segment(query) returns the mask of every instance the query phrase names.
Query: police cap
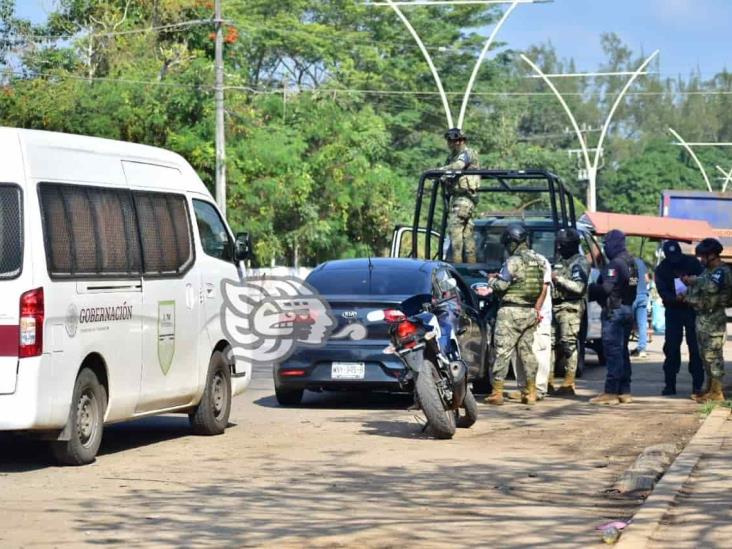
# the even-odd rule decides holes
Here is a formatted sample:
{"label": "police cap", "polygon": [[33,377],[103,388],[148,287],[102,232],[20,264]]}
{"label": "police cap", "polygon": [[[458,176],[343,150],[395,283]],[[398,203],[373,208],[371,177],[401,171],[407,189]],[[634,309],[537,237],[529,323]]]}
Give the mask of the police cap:
{"label": "police cap", "polygon": [[717,255],[721,255],[723,248],[722,244],[718,240],[714,238],[704,238],[696,247],[695,252],[697,256]]}
{"label": "police cap", "polygon": [[505,229],[501,238],[501,243],[506,246],[510,243],[522,243],[528,241],[528,232],[525,226],[521,223],[514,222],[516,223],[510,223]]}

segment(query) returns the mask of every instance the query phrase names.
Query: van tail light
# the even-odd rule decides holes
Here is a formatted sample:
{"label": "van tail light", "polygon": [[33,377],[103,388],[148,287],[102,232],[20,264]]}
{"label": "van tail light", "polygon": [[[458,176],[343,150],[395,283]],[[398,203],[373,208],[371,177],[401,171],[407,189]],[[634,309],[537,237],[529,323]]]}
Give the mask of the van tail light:
{"label": "van tail light", "polygon": [[418,331],[417,325],[408,321],[404,321],[397,326],[396,333],[399,341],[402,346],[407,349],[415,347],[417,343],[416,335]]}
{"label": "van tail light", "polygon": [[43,328],[45,313],[43,288],[38,288],[24,293],[20,298],[19,340],[18,357],[25,358],[39,356],[43,353]]}

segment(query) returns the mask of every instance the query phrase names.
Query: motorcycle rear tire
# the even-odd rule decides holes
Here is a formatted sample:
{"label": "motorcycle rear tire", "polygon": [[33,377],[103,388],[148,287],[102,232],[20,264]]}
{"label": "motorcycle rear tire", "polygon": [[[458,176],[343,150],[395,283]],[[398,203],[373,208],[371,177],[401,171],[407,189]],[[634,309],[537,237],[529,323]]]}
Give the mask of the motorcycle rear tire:
{"label": "motorcycle rear tire", "polygon": [[418,374],[415,384],[415,388],[420,406],[428,422],[428,430],[435,438],[442,439],[451,439],[456,431],[455,415],[454,411],[445,409],[445,405],[440,397],[435,381],[439,379],[439,375],[435,366],[430,360],[425,359],[422,371]]}
{"label": "motorcycle rear tire", "polygon": [[462,409],[465,414],[461,414],[460,410],[456,411],[456,424],[457,428],[469,428],[473,426],[478,418],[478,406],[472,391],[468,388],[467,392],[463,401]]}

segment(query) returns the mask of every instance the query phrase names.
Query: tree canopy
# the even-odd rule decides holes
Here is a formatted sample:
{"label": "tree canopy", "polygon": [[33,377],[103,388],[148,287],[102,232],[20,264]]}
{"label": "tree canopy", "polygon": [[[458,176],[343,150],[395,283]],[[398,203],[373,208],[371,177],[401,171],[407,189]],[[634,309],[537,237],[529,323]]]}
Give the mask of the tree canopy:
{"label": "tree canopy", "polygon": [[[447,153],[444,146],[445,116],[430,73],[419,50],[392,10],[349,0],[224,0],[225,32],[228,216],[234,228],[252,233],[259,261],[313,264],[329,258],[383,253],[395,224],[410,221],[417,178],[423,170],[443,164]],[[215,161],[214,138],[213,1],[205,0],[60,0],[44,25],[35,25],[16,17],[13,0],[0,0],[0,67],[3,77],[0,99],[0,124],[94,135],[167,147],[185,156],[212,189]],[[723,69],[709,80],[694,72],[685,77],[663,77],[658,58],[633,88],[616,115],[604,148],[604,165],[598,178],[599,209],[631,213],[657,213],[660,190],[671,188],[705,189],[699,170],[681,147],[673,146],[669,126],[692,141],[732,141],[732,74]],[[585,190],[577,181],[577,160],[567,152],[579,145],[556,98],[508,44],[503,44],[483,62],[464,127],[484,166],[499,168],[548,168],[558,173],[582,201]],[[499,8],[462,5],[405,9],[435,59],[455,113],[488,28],[498,20]],[[588,77],[555,80],[579,119],[587,125],[586,137],[593,147],[601,124],[626,78]],[[614,34],[599,36],[607,58],[599,71],[632,71],[647,55],[633,51]],[[524,53],[547,73],[576,71],[572,59],[560,59],[551,43],[537,44]],[[732,149],[710,148],[699,152],[711,178],[718,175],[715,165],[732,170]]]}

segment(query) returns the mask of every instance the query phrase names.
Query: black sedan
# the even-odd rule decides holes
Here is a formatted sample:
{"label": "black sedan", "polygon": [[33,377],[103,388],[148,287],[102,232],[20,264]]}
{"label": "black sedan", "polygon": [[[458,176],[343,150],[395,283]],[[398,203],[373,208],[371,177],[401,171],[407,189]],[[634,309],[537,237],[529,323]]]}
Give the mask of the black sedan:
{"label": "black sedan", "polygon": [[[443,270],[457,281],[455,297],[459,312],[459,325],[457,330],[463,356],[470,369],[471,377],[483,383],[488,374],[485,366],[486,344],[486,329],[478,309],[474,295],[452,265],[437,261],[388,258],[373,258],[330,261],[320,265],[310,273],[306,280],[329,304],[332,316],[338,324],[328,341],[320,348],[299,348],[289,358],[274,367],[274,381],[277,401],[283,405],[294,405],[301,402],[305,390],[366,390],[403,391],[398,380],[404,367],[397,357],[383,352],[389,344],[387,324],[382,321],[370,323],[365,316],[372,310],[394,308],[408,298],[420,294],[441,295],[436,286],[437,275],[444,276]],[[356,340],[336,336],[349,332],[348,328],[358,328],[358,323],[366,328],[365,338]]]}

